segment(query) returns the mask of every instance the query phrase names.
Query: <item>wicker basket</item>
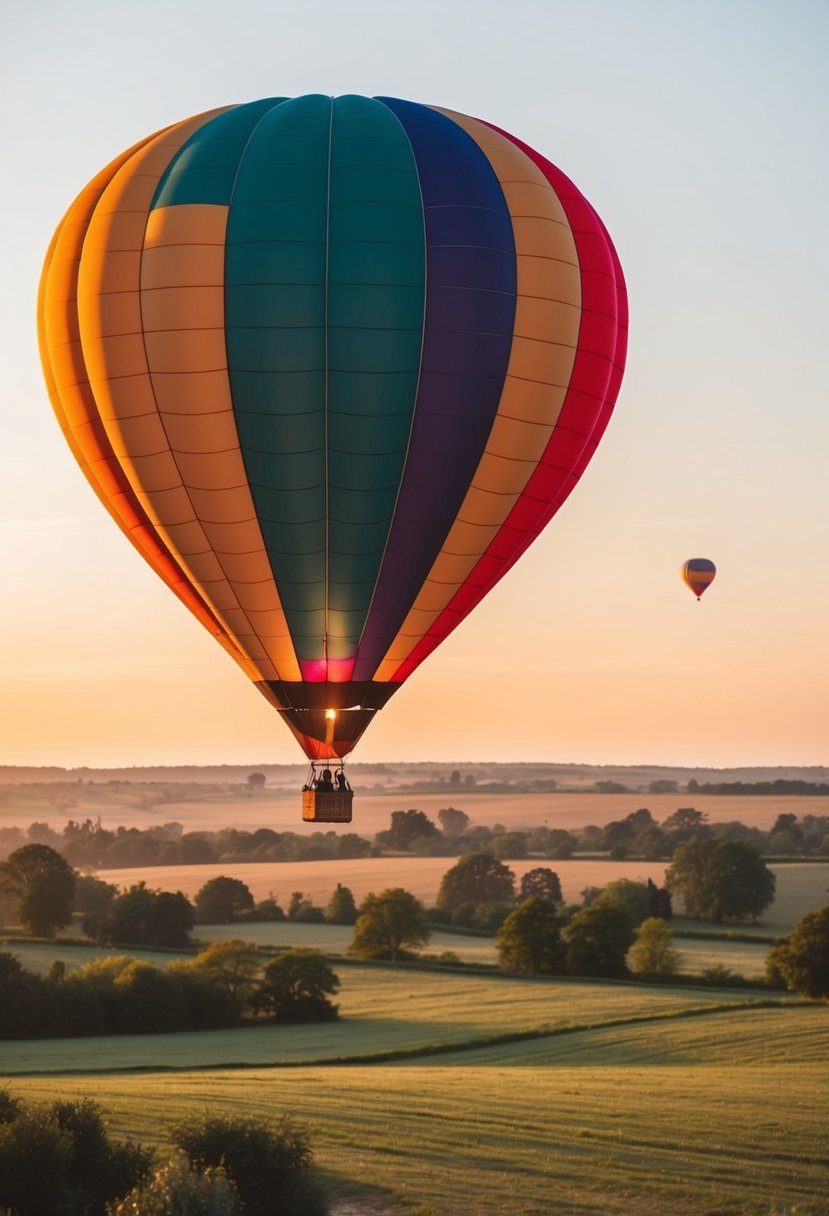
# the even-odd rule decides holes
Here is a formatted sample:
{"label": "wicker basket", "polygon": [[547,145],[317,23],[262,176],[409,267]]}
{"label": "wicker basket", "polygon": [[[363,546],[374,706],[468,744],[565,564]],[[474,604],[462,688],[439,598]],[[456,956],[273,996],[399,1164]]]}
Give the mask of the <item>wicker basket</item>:
{"label": "wicker basket", "polygon": [[353,791],[337,791],[331,792],[312,790],[302,791],[302,817],[304,821],[330,823],[350,823],[352,819],[352,811]]}

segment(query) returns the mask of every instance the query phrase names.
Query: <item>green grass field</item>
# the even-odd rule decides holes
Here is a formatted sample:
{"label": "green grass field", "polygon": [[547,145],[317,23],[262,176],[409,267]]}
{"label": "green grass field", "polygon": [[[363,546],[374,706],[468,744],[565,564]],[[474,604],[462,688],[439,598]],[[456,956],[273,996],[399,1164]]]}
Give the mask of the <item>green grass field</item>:
{"label": "green grass field", "polygon": [[[788,996],[740,990],[518,979],[496,975],[336,964],[342,979],[340,1023],[301,1027],[265,1026],[192,1034],[0,1043],[0,1075],[16,1095],[39,1098],[91,1096],[102,1102],[114,1133],[164,1145],[170,1124],[206,1110],[262,1116],[290,1112],[310,1126],[316,1156],[335,1196],[358,1197],[349,1216],[639,1216],[829,1216],[829,1010]],[[339,880],[357,895],[400,884],[430,903],[452,859],[403,858],[261,866],[216,866],[120,872],[116,880],[194,892],[216,873],[231,873],[249,883],[258,899],[274,891],[284,906],[294,889],[323,904]],[[758,934],[785,934],[800,916],[828,902],[829,866],[777,864],[778,896]],[[347,927],[281,924],[198,928],[199,938],[242,937],[264,947],[308,945],[343,954],[352,938]],[[745,975],[761,974],[768,946],[747,942],[676,939],[685,972],[719,964]],[[568,897],[621,876],[660,879],[665,865],[581,861],[548,863],[560,874]],[[54,957],[76,966],[108,952],[57,942],[45,945],[7,943],[25,965],[44,972]],[[428,953],[450,950],[468,961],[494,962],[493,940],[434,933]],[[130,951],[162,965],[171,957],[165,952]],[[511,863],[518,875],[539,862]]]}
{"label": "green grass field", "polygon": [[[326,1171],[334,1195],[372,1195],[385,1201],[381,1210],[429,1216],[718,1216],[821,1216],[828,1211],[826,1094],[829,1075],[829,1018],[824,1007],[784,1001],[772,1007],[720,1007],[724,993],[644,991],[621,985],[548,985],[508,979],[497,981],[356,969],[363,981],[345,984],[343,1004],[363,1029],[349,1044],[345,1022],[340,1028],[296,1028],[298,1057],[310,1058],[315,1032],[346,1032],[340,1050],[391,1042],[389,1025],[404,1023],[411,1043],[420,1031],[437,1042],[458,1035],[493,1034],[537,1020],[581,1023],[572,1031],[389,1063],[186,1071],[196,1035],[184,1036],[176,1072],[13,1078],[12,1092],[33,1098],[91,1095],[110,1113],[112,1131],[163,1145],[169,1124],[204,1110],[260,1115],[292,1113],[310,1125],[318,1164]],[[64,1066],[83,1066],[76,1042],[62,1045]],[[115,1063],[109,1048],[98,1041],[97,1068]],[[270,1030],[274,1050],[288,1051],[286,1031]],[[148,1036],[144,1040],[147,1064],[158,1056]],[[378,1000],[395,1003],[393,1013],[375,1008]],[[615,1015],[633,1020],[609,1026]]]}
{"label": "green grass field", "polygon": [[[506,1035],[544,1035],[574,1028],[585,1029],[622,1021],[647,1021],[721,1007],[755,1008],[758,993],[710,988],[676,988],[590,981],[521,979],[500,975],[418,970],[352,963],[335,966],[343,984],[337,996],[341,1021],[307,1026],[257,1026],[195,1033],[0,1042],[0,1076],[45,1071],[82,1071],[149,1068],[200,1068],[227,1065],[296,1065],[303,1062],[358,1061],[486,1043]],[[775,994],[773,1000],[788,1006],[794,1000],[786,994]]]}

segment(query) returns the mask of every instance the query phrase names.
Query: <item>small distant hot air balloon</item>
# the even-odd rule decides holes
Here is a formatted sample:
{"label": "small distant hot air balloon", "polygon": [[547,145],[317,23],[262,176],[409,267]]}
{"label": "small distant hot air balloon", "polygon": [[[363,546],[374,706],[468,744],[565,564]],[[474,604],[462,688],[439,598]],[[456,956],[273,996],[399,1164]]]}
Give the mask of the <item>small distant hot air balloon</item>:
{"label": "small distant hot air balloon", "polygon": [[201,114],[148,137],[118,157],[82,191],[57,230],[44,268],[39,307],[41,353],[52,402],[72,451],[104,505],[141,554],[240,666],[286,722],[311,761],[342,760],[393,693],[503,576],[555,514],[584,471],[610,418],[624,368],[627,325],[625,282],[612,242],[592,206],[554,165],[516,138],[480,119],[392,98],[310,96],[267,99]]}
{"label": "small distant hot air balloon", "polygon": [[704,558],[694,558],[686,561],[681,568],[681,576],[686,584],[699,599],[714,579],[716,574],[716,568],[713,562]]}

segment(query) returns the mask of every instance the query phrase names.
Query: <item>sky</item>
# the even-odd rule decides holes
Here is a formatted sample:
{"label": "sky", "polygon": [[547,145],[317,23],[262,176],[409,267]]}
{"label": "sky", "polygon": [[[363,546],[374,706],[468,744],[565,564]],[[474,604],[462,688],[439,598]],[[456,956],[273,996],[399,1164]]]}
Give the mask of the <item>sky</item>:
{"label": "sky", "polygon": [[[295,762],[302,754],[275,712],[134,551],[88,488],[54,420],[40,370],[35,319],[37,285],[48,242],[65,209],[90,178],[122,149],[172,121],[227,103],[307,93],[391,95],[448,107],[489,120],[537,148],[572,178],[602,216],[619,251],[631,298],[628,367],[613,419],[581,483],[538,541],[487,598],[406,683],[364,735],[354,760],[490,760],[719,766],[829,764],[829,429],[825,329],[829,308],[829,173],[827,169],[829,6],[819,0],[423,0],[417,6],[368,0],[289,5],[278,0],[73,0],[0,0],[3,34],[0,58],[3,265],[0,479],[0,764],[110,765]],[[680,563],[698,555],[716,561],[718,577],[699,604],[679,580]]]}

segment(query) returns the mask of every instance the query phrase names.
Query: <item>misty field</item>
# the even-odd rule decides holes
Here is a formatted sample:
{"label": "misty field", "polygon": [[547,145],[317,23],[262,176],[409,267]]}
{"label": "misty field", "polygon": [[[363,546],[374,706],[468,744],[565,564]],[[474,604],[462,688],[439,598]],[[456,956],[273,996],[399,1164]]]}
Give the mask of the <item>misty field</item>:
{"label": "misty field", "polygon": [[[640,1006],[636,1020],[608,1026],[618,985],[597,985],[571,990],[570,1016],[584,1023],[592,1000],[605,1005],[605,1023],[560,1034],[395,1063],[260,1069],[256,1067],[159,1074],[13,1078],[12,1092],[34,1098],[92,1096],[111,1115],[111,1131],[163,1145],[169,1124],[206,1110],[255,1116],[293,1114],[309,1125],[316,1156],[335,1195],[369,1194],[384,1202],[383,1210],[430,1216],[692,1216],[822,1216],[827,1212],[826,1183],[829,1020],[823,1007],[785,1002],[772,1008],[711,1008],[695,1017],[682,1016],[681,993],[674,1008]],[[515,993],[537,987],[524,981],[501,981],[508,1025]],[[79,1064],[74,1044],[64,1044],[64,1063]]]}
{"label": "misty field", "polygon": [[[436,821],[439,810],[450,805],[465,811],[474,823],[490,827],[500,822],[508,831],[540,827],[576,829],[617,820],[642,807],[648,808],[657,822],[662,822],[681,807],[692,806],[704,813],[712,823],[736,821],[767,831],[781,812],[820,816],[829,814],[829,797],[777,796],[626,793],[601,794],[594,791],[535,793],[486,793],[463,787],[439,792],[358,789],[354,802],[354,821],[347,829],[369,837],[388,827],[393,810],[420,809]],[[181,823],[185,830],[219,830],[230,825],[247,831],[266,826],[276,831],[311,832],[318,826],[301,821],[300,780],[295,789],[271,788],[253,791],[242,786],[212,789],[196,783],[144,782],[26,783],[0,786],[0,826],[28,827],[32,821],[45,822],[60,831],[69,818],[79,821],[100,816],[104,828],[113,829],[121,825],[145,828],[173,821]]]}

